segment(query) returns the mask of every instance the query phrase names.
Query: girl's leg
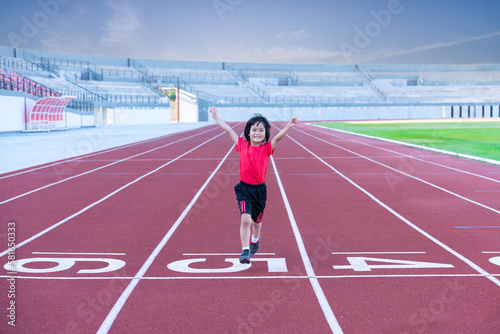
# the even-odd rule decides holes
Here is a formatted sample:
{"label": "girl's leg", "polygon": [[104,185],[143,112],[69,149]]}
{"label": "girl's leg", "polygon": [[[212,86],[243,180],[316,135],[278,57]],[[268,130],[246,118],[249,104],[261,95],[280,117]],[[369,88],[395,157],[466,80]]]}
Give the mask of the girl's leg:
{"label": "girl's leg", "polygon": [[254,238],[258,238],[261,232],[262,224],[262,222],[258,223],[256,223],[252,221],[252,229],[253,233],[252,233]]}
{"label": "girl's leg", "polygon": [[250,232],[250,228],[253,224],[255,225],[249,213],[242,213],[241,216],[240,235],[242,247],[249,247],[250,237],[251,233]]}

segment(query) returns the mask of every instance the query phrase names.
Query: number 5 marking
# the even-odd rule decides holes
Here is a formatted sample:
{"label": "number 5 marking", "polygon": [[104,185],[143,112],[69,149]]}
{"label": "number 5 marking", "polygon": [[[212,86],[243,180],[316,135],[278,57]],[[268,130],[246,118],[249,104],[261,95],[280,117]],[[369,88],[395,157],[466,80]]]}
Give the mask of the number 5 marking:
{"label": "number 5 marking", "polygon": [[[229,267],[225,268],[194,268],[190,267],[190,264],[204,262],[206,261],[206,258],[197,258],[193,259],[189,259],[179,260],[171,263],[167,265],[167,268],[173,271],[185,273],[195,273],[199,274],[220,273],[230,273],[237,272],[249,269],[251,265],[240,264],[238,259],[226,258],[224,261],[233,264]],[[258,261],[263,262],[268,262],[268,272],[288,272],[287,268],[285,258],[256,258],[251,260],[254,262]]]}

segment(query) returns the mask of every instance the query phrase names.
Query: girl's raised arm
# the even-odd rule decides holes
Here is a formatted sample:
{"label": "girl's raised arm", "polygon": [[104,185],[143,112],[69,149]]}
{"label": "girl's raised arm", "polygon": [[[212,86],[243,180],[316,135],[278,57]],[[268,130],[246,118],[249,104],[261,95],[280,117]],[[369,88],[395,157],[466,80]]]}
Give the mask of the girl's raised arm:
{"label": "girl's raised arm", "polygon": [[293,117],[288,123],[285,128],[282,129],[271,141],[271,146],[274,150],[280,140],[284,137],[285,137],[289,130],[298,123],[298,121],[296,117]]}
{"label": "girl's raised arm", "polygon": [[220,127],[229,134],[235,145],[238,145],[238,139],[239,137],[230,126],[226,124],[223,120],[218,117],[217,113],[217,109],[214,107],[210,107],[209,111],[212,115],[213,118]]}

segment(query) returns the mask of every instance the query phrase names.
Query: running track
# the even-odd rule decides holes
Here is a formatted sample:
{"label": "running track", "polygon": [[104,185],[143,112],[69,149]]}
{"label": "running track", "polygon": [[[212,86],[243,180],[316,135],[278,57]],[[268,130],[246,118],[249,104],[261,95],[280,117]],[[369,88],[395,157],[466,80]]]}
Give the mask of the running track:
{"label": "running track", "polygon": [[[238,182],[238,156],[228,135],[213,125],[37,167],[0,175],[0,209],[3,264],[8,262],[8,232],[14,232],[17,248],[10,252],[17,260],[15,268],[4,266],[0,286],[3,313],[0,333],[402,333],[500,333],[500,168],[301,124],[279,143],[267,172],[268,204],[264,215],[262,245],[251,266],[239,265],[239,216],[232,187]],[[15,327],[9,325],[9,304],[15,300]],[[232,123],[237,133],[243,132],[244,123]],[[272,131],[275,135],[283,123],[275,123]]]}

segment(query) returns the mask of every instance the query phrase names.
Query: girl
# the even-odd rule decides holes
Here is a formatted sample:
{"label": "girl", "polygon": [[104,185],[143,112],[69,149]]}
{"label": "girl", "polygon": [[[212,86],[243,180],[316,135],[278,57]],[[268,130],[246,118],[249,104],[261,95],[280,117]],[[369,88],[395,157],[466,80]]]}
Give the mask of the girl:
{"label": "girl", "polygon": [[240,183],[235,186],[235,191],[241,216],[240,235],[242,247],[242,252],[239,261],[242,263],[250,263],[250,257],[256,253],[260,245],[260,234],[262,226],[262,218],[266,204],[267,194],[267,189],[265,183],[265,177],[270,156],[274,153],[274,149],[278,143],[298,121],[294,116],[284,128],[269,143],[270,131],[270,125],[267,119],[259,114],[251,118],[247,123],[244,132],[245,139],[240,137],[222,120],[218,117],[216,108],[212,107],[210,109],[212,116],[219,126],[229,134],[236,146],[236,151],[240,152]]}

